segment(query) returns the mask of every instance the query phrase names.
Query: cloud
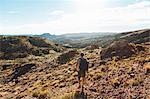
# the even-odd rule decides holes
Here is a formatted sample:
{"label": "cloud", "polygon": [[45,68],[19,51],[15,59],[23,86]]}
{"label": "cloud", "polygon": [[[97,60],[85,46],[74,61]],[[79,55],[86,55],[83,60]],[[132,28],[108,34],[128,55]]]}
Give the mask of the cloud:
{"label": "cloud", "polygon": [[64,14],[64,12],[60,10],[56,10],[52,12],[51,11],[50,15],[60,15]]}
{"label": "cloud", "polygon": [[150,7],[150,1],[144,0],[141,2],[139,2],[132,5],[129,5],[129,7],[140,8],[146,7]]}
{"label": "cloud", "polygon": [[7,12],[10,14],[15,14],[19,12],[12,10],[11,10]]}
{"label": "cloud", "polygon": [[[104,31],[113,32],[117,31],[118,32],[132,30],[132,29],[149,28],[150,26],[150,1],[145,1],[139,2],[122,7],[115,7],[111,8],[105,7],[104,6],[106,2],[103,0],[93,0],[96,2],[91,2],[91,0],[76,0],[76,10],[72,13],[64,13],[66,12],[60,10],[56,10],[50,13],[50,15],[57,15],[57,16],[61,15],[61,17],[60,18],[55,20],[51,20],[47,22],[40,23],[34,24],[27,24],[19,26],[14,27],[10,29],[19,31],[24,30],[27,32],[43,32],[59,33],[82,32],[95,32]],[[105,0],[107,1],[109,0]]]}

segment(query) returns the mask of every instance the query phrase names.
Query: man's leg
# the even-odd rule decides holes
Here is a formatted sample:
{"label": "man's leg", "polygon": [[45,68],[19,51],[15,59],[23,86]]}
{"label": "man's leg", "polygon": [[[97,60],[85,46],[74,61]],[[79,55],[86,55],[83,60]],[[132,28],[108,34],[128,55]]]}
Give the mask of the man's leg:
{"label": "man's leg", "polygon": [[82,77],[82,90],[84,88],[85,82],[85,74],[86,76],[85,72],[83,72]]}
{"label": "man's leg", "polygon": [[81,86],[81,82],[80,78],[81,78],[80,74],[78,72],[78,81],[79,85],[78,88],[82,87]]}
{"label": "man's leg", "polygon": [[82,77],[82,88],[84,88],[86,78],[84,77]]}
{"label": "man's leg", "polygon": [[83,84],[84,86],[86,82],[86,78],[84,77],[83,77]]}

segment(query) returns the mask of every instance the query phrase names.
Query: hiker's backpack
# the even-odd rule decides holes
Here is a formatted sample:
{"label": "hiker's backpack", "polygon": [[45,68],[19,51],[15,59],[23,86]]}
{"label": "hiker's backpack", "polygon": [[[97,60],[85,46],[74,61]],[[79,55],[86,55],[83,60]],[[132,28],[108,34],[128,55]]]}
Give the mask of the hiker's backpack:
{"label": "hiker's backpack", "polygon": [[88,71],[88,64],[89,64],[86,59],[82,58],[79,58],[80,62],[79,60],[79,69],[82,71]]}

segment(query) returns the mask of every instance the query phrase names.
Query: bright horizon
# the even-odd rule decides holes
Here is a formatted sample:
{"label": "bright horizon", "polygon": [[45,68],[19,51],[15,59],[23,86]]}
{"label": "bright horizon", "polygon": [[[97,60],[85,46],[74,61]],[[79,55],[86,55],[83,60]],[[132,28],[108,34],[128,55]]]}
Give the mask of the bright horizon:
{"label": "bright horizon", "polygon": [[6,35],[13,34],[11,35],[22,34],[38,34],[47,33],[59,35],[60,34],[72,33],[89,32],[122,32],[143,29],[150,28],[150,0],[1,0],[0,3],[0,35],[8,34]]}

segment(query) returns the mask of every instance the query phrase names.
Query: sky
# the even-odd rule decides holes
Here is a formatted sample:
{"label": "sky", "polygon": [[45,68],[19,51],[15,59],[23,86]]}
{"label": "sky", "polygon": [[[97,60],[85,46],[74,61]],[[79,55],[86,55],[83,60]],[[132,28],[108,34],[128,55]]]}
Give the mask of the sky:
{"label": "sky", "polygon": [[0,0],[0,34],[40,34],[44,33],[59,34],[69,33],[90,32],[120,32],[136,30],[150,28],[150,0]]}

